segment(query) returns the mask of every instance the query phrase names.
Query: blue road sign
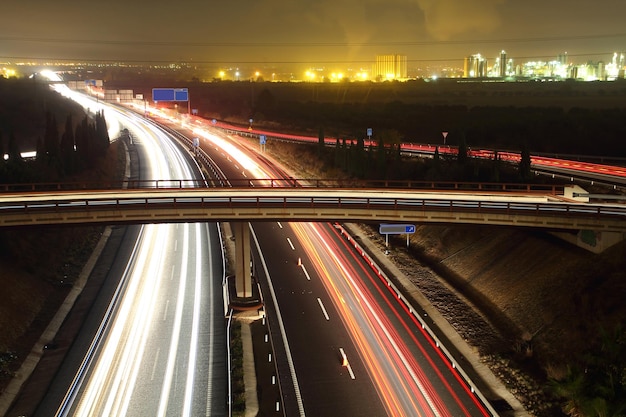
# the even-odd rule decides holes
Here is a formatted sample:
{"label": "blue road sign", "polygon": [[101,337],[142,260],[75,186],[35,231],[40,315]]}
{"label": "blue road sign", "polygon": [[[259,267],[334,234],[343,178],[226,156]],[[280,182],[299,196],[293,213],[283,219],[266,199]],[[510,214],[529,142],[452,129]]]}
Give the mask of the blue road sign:
{"label": "blue road sign", "polygon": [[189,101],[188,89],[186,88],[152,88],[153,101]]}
{"label": "blue road sign", "polygon": [[416,229],[415,225],[411,224],[380,224],[379,229],[379,234],[410,234],[415,233],[415,229]]}
{"label": "blue road sign", "polygon": [[187,101],[189,100],[188,89],[186,88],[183,88],[179,89],[174,89],[175,100],[173,101]]}
{"label": "blue road sign", "polygon": [[265,145],[266,143],[266,137],[265,135],[261,135],[260,134],[259,139],[261,145]]}

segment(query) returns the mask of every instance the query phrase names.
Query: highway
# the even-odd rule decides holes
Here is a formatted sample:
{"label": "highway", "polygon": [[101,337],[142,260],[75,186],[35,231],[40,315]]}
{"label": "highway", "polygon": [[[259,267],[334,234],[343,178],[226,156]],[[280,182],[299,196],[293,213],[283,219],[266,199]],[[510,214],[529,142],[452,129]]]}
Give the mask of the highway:
{"label": "highway", "polygon": [[[626,167],[581,161],[538,155],[531,155],[531,165],[534,172],[559,175],[566,178],[585,178],[592,182],[597,182],[612,185],[626,186]],[[267,139],[289,142],[317,144],[319,139],[311,136],[287,134],[256,129],[251,131],[222,122],[216,122],[215,126],[231,134],[238,134],[250,137],[258,137],[263,134]],[[456,155],[458,149],[454,146],[430,143],[401,143],[401,151],[406,155],[421,155],[432,156],[437,148],[441,155]],[[521,156],[519,152],[498,151],[499,160],[515,164],[520,162]],[[472,157],[487,159],[493,159],[495,151],[486,149],[469,149],[468,154]],[[330,137],[325,137],[325,146],[335,146],[337,139]],[[364,147],[377,146],[376,141],[365,139]]]}
{"label": "highway", "polygon": [[[286,415],[324,416],[329,415],[384,415],[403,416],[486,415],[490,414],[469,385],[444,356],[413,314],[362,256],[348,244],[336,225],[328,223],[305,223],[262,222],[251,225],[255,246],[254,273],[260,280],[265,300],[265,307],[273,332],[274,346],[282,346],[284,341],[276,329],[283,328],[288,343],[276,353]],[[250,153],[242,155],[247,149],[233,137],[228,147],[222,147],[214,158],[221,157],[230,162],[229,179],[238,175],[248,178],[276,178],[284,173],[261,155]],[[237,158],[223,154],[231,146],[238,146]],[[220,140],[205,134],[214,144]]]}
{"label": "highway", "polygon": [[[255,268],[266,294],[273,293],[274,303],[267,303],[268,317],[276,329],[282,326],[291,347],[280,353],[282,387],[286,387],[285,410],[298,415],[426,415],[431,416],[491,415],[487,405],[477,395],[471,381],[463,380],[450,357],[445,356],[412,311],[352,246],[348,245],[338,226],[327,223],[278,223],[266,222],[252,225],[256,245]],[[223,319],[221,296],[222,271],[218,229],[206,223],[144,225],[115,297],[57,415],[225,415],[224,379],[226,372],[223,333],[217,317]],[[164,180],[194,177],[182,152],[157,130],[129,117],[121,125],[130,127],[131,133],[151,164],[142,168],[145,178]],[[222,143],[219,153],[233,166],[231,172],[246,178],[276,178],[276,171],[226,138],[217,139],[214,132],[203,135],[204,149]],[[415,203],[404,196],[365,197],[355,194],[353,204],[398,204],[399,200],[415,209]],[[303,193],[291,202],[309,205],[311,190],[296,190]],[[323,204],[346,203],[339,196],[324,192]],[[449,201],[442,197],[427,199],[433,207],[449,208]],[[154,190],[133,200],[144,205],[155,198]],[[95,205],[119,204],[119,197],[102,197]],[[537,201],[518,202],[520,210],[536,210]],[[42,209],[53,200],[51,194],[41,195],[38,203]],[[282,198],[270,195],[269,204],[286,204]],[[245,203],[259,204],[259,197],[243,197]],[[465,208],[476,207],[470,198],[461,201]],[[548,210],[562,211],[562,206],[545,203]],[[156,203],[175,203],[171,195]],[[275,332],[272,336],[279,346],[281,340]],[[500,203],[490,199],[491,208]],[[269,255],[262,248],[274,248]]]}
{"label": "highway", "polygon": [[[80,365],[71,382],[63,379],[54,382],[52,386],[69,386],[54,415],[61,416],[100,416],[151,415],[214,416],[227,415],[227,380],[226,345],[222,291],[224,272],[221,237],[215,223],[186,223],[182,224],[150,224],[142,226],[123,274]],[[193,178],[199,172],[192,159],[161,130],[130,113],[107,107],[106,119],[128,128],[133,138],[132,145],[140,156],[141,177],[146,179]],[[37,415],[49,416],[56,398],[46,398],[37,411]],[[79,353],[69,353],[69,358]]]}

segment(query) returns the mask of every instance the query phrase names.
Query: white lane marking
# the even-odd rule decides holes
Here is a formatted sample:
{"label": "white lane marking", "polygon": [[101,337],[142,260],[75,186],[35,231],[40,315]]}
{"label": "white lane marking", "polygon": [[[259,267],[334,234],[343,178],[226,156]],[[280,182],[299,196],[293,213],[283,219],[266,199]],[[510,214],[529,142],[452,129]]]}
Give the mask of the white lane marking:
{"label": "white lane marking", "polygon": [[251,227],[251,235],[259,252],[262,265],[267,278],[267,281],[277,317],[282,339],[284,345],[291,377],[300,417],[305,417],[305,412],[298,381],[296,376],[295,367],[291,353],[291,350],[288,342],[280,309],[277,302],[276,295],[266,262],[260,249],[260,245],[257,237],[253,229]]}
{"label": "white lane marking", "polygon": [[167,315],[169,307],[170,300],[168,299],[166,302],[166,303],[163,316],[163,321],[166,321],[167,317]]}
{"label": "white lane marking", "polygon": [[324,316],[327,321],[329,321],[329,317],[327,311],[324,306],[322,300],[319,298],[317,298],[317,300],[319,304]]}
{"label": "white lane marking", "polygon": [[192,399],[196,366],[197,353],[200,316],[202,280],[202,239],[199,238],[201,225],[195,222],[196,235],[195,239],[196,243],[195,255],[196,259],[195,284],[194,293],[193,314],[190,344],[189,359],[188,364],[183,408],[182,415],[186,417],[191,415]]}
{"label": "white lane marking", "polygon": [[[169,352],[164,380],[162,387],[159,406],[157,414],[159,417],[163,417],[166,415],[169,398],[173,391],[171,388],[174,375],[177,356],[177,349],[180,337],[185,290],[186,289],[187,263],[183,262],[180,276],[178,296],[176,304],[176,309],[174,325],[170,342]],[[183,258],[188,252],[187,244],[189,239],[189,224],[186,223],[184,227],[183,250]]]}
{"label": "white lane marking", "polygon": [[177,251],[178,239],[176,239],[174,243],[174,252],[175,252]]}
{"label": "white lane marking", "polygon": [[[209,318],[208,322],[210,327],[209,332],[209,350],[208,354],[209,358],[208,376],[207,393],[206,412],[205,416],[208,417],[211,415],[213,399],[212,398],[213,391],[212,387],[213,375],[216,360],[215,359],[214,345],[215,344],[216,321],[214,318],[214,312],[213,308],[209,308]],[[205,227],[207,236],[207,248],[206,252],[208,256],[208,265],[213,266],[212,252],[209,249],[213,243],[209,240],[211,236],[208,224],[205,223]],[[207,281],[209,282],[208,289],[209,295],[208,300],[214,300],[214,289],[212,284],[212,276]],[[222,256],[222,273],[224,273],[224,260]],[[221,234],[218,244],[222,247]],[[218,234],[220,231],[219,225],[217,226]],[[208,269],[213,273],[213,267]]]}
{"label": "white lane marking", "polygon": [[303,264],[300,264],[301,267],[308,281],[309,280],[310,282],[311,278],[309,274],[308,273],[308,272]]}
{"label": "white lane marking", "polygon": [[295,250],[295,248],[290,238],[288,236],[287,240],[292,250]]}
{"label": "white lane marking", "polygon": [[170,277],[170,280],[173,280],[174,279],[175,267],[176,266],[172,265]]}
{"label": "white lane marking", "polygon": [[157,348],[154,361],[150,379],[152,382],[154,379],[155,373],[158,362],[160,352],[160,348]]}
{"label": "white lane marking", "polygon": [[281,222],[277,222],[277,223],[279,227],[279,228],[283,229],[282,223]]}
{"label": "white lane marking", "polygon": [[342,357],[342,366],[346,367],[350,375],[351,379],[355,380],[355,376],[350,365],[344,350],[342,349],[344,348],[340,348],[340,353]]}

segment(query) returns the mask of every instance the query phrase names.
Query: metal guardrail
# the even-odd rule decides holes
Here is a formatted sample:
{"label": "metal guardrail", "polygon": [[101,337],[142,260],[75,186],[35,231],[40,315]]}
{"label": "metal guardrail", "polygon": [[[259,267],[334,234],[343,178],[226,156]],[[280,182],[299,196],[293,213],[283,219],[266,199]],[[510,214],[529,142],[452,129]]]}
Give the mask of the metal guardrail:
{"label": "metal guardrail", "polygon": [[[319,179],[277,178],[267,179],[232,179],[225,183],[212,184],[212,188],[301,188],[324,189],[380,189],[380,191],[398,190],[425,191],[450,190],[459,191],[479,191],[493,193],[521,193],[549,195],[562,195],[566,185],[536,184],[499,183],[451,182],[441,181],[384,180]],[[71,182],[16,184],[0,184],[0,196],[4,193],[53,192],[59,191],[94,190],[182,189],[197,188],[207,188],[206,181],[197,179],[172,179],[168,180],[131,180],[87,182]]]}
{"label": "metal guardrail", "polygon": [[469,212],[483,214],[529,215],[594,218],[616,218],[626,220],[626,206],[616,205],[560,202],[497,201],[486,199],[446,198],[439,194],[427,197],[410,193],[382,194],[377,190],[356,192],[352,190],[335,190],[331,193],[319,192],[315,194],[301,188],[275,189],[236,189],[196,189],[182,188],[153,190],[147,193],[142,190],[121,190],[114,192],[95,190],[80,192],[61,191],[49,196],[36,193],[28,196],[0,196],[0,214],[4,216],[18,212],[33,214],[37,212],[64,212],[81,211],[85,212],[180,209],[255,209],[259,210],[282,209],[355,209],[417,212],[426,210],[444,212]]}

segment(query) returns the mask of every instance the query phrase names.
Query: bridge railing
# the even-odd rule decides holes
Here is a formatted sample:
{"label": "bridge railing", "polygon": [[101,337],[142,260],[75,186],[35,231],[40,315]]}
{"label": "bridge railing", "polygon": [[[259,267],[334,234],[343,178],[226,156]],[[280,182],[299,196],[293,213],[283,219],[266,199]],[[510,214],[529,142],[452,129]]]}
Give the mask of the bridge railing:
{"label": "bridge railing", "polygon": [[75,196],[69,193],[66,198],[60,197],[6,202],[0,201],[0,214],[8,215],[23,212],[32,214],[39,213],[83,211],[111,211],[185,209],[215,209],[226,208],[236,210],[254,209],[260,212],[271,209],[294,210],[305,208],[314,210],[335,209],[347,209],[409,211],[416,215],[420,212],[433,211],[453,213],[464,212],[491,214],[573,217],[595,219],[600,218],[626,220],[626,206],[581,204],[561,202],[490,201],[480,200],[413,197],[409,196],[396,197],[359,195],[351,196],[296,194],[292,192],[285,195],[278,193],[254,195],[231,195],[223,193],[211,193],[200,195],[196,193],[180,191],[178,196],[168,193],[145,196],[127,190],[113,196]]}
{"label": "bridge railing", "polygon": [[[450,182],[440,181],[384,180],[319,179],[277,178],[270,179],[241,179],[229,180],[229,187],[238,188],[287,188],[344,189],[370,189],[374,188],[404,190],[448,190],[473,192],[508,193],[527,193],[546,195],[562,195],[565,185],[543,184]],[[203,180],[191,179],[172,179],[168,180],[135,180],[96,182],[83,181],[79,182],[40,183],[22,184],[0,184],[0,193],[16,193],[85,190],[157,189],[208,188],[207,184]],[[212,188],[220,185],[212,184]]]}

